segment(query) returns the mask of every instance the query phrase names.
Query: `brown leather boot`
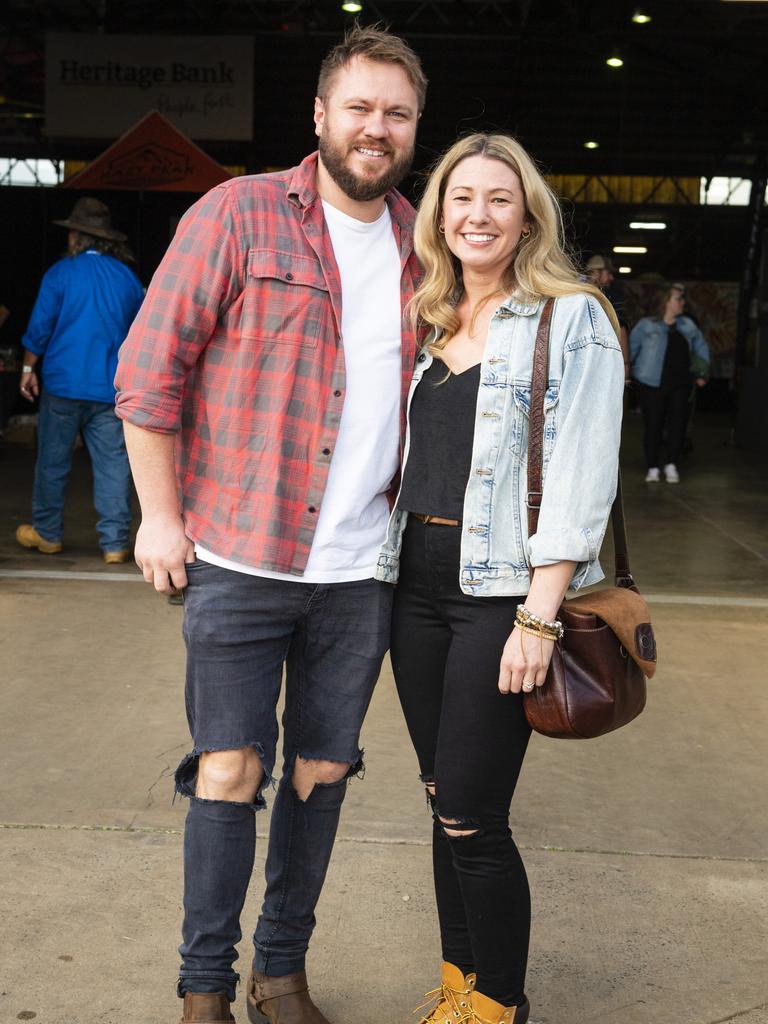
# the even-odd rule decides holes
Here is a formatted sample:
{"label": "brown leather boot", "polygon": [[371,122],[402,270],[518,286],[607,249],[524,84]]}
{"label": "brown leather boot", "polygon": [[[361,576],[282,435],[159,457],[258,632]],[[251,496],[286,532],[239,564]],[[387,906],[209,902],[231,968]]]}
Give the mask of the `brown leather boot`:
{"label": "brown leather boot", "polygon": [[[436,1003],[428,1013],[420,1019],[420,1024],[454,1024],[458,1021],[467,1019],[470,1008],[469,998],[474,988],[476,978],[475,974],[470,974],[465,977],[459,968],[448,962],[441,962],[441,986],[427,994],[428,1001],[435,999]],[[414,1012],[424,1008],[429,1003],[417,1008]]]}
{"label": "brown leather boot", "polygon": [[180,1024],[225,1024],[234,1024],[235,1019],[231,1014],[229,1001],[225,993],[188,993],[184,993],[183,1015]]}
{"label": "brown leather boot", "polygon": [[530,1005],[527,999],[519,1006],[506,1007],[494,1000],[474,990],[470,997],[471,1009],[467,1024],[524,1024],[528,1021],[530,1010]]}
{"label": "brown leather boot", "polygon": [[247,993],[247,1008],[250,1024],[330,1024],[313,1002],[309,995],[306,973],[304,971],[281,977],[271,977],[254,971],[249,978]]}

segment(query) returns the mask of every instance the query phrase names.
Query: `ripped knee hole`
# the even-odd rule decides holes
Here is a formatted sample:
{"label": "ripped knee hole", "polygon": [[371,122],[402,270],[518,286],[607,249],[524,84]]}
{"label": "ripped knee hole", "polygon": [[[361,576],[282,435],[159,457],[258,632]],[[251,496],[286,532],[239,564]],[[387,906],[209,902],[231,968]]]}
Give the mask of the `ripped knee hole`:
{"label": "ripped knee hole", "polygon": [[292,781],[294,790],[299,799],[303,802],[308,799],[317,784],[331,785],[342,781],[349,775],[350,765],[345,762],[337,762],[314,759],[306,759],[297,754],[294,766]]}
{"label": "ripped knee hole", "polygon": [[444,833],[451,838],[468,838],[478,834],[480,830],[477,826],[470,824],[463,823],[457,819],[449,819],[438,815],[438,821]]}
{"label": "ripped knee hole", "polygon": [[259,753],[253,746],[226,750],[200,752],[198,760],[197,773],[196,795],[205,799],[214,799],[250,802],[254,800],[264,777],[264,770]]}

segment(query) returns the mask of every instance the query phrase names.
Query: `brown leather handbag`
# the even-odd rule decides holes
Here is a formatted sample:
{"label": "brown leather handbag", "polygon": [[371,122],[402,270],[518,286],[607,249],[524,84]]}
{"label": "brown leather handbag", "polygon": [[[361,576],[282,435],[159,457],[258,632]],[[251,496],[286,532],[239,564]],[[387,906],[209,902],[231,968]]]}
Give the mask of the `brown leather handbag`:
{"label": "brown leather handbag", "polygon": [[[643,710],[646,700],[646,679],[654,675],[657,657],[656,645],[647,604],[640,595],[630,572],[620,479],[611,512],[615,554],[615,585],[564,601],[558,616],[565,628],[563,639],[556,643],[544,685],[524,694],[525,718],[536,732],[556,738],[593,738],[630,723]],[[542,460],[544,429],[544,404],[548,375],[549,337],[554,298],[546,301],[537,333],[532,378],[528,446],[528,536],[536,534],[542,495]]]}

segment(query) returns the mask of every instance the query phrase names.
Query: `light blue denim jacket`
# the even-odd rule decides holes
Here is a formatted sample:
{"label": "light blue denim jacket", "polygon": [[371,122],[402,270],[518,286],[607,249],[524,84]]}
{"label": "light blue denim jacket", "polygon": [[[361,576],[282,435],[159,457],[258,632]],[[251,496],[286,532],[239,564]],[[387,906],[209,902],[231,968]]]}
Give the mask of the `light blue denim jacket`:
{"label": "light blue denim jacket", "polygon": [[[640,383],[653,387],[660,387],[664,361],[667,349],[669,326],[660,318],[645,317],[637,323],[630,334],[630,359],[632,370],[632,377]],[[691,357],[691,370],[697,376],[708,377],[710,358],[709,348],[701,331],[690,318],[682,315],[676,318],[676,328],[687,340]]]}
{"label": "light blue denim jacket", "polygon": [[[624,379],[623,358],[618,339],[601,305],[583,292],[556,300],[551,329],[543,459],[543,493],[537,534],[527,537],[527,445],[533,354],[543,301],[527,305],[513,297],[498,308],[491,321],[481,367],[472,452],[472,467],[465,494],[462,526],[459,583],[463,593],[486,597],[526,594],[529,586],[529,565],[542,566],[569,559],[578,563],[569,589],[576,590],[604,578],[598,558],[616,488]],[[375,577],[390,584],[397,582],[402,536],[409,514],[394,507]],[[426,350],[418,356],[408,399],[408,410],[415,388],[433,359]],[[403,457],[408,458],[410,432]]]}

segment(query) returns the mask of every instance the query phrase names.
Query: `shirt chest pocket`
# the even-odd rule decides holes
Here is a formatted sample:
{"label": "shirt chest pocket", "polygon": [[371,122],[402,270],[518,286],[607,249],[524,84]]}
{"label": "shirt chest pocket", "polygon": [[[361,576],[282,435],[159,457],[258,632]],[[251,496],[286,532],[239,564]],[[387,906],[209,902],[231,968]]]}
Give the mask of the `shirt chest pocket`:
{"label": "shirt chest pocket", "polygon": [[253,249],[248,252],[247,273],[241,312],[241,339],[246,340],[260,340],[289,345],[316,346],[319,338],[329,327],[332,314],[328,288],[319,263],[311,257],[267,249]]}
{"label": "shirt chest pocket", "polygon": [[[514,408],[514,426],[512,432],[511,446],[513,454],[526,460],[527,454],[531,399],[531,386],[525,382],[516,382],[513,386]],[[544,404],[544,434],[543,457],[545,464],[553,450],[557,429],[557,410],[559,398],[559,382],[552,382],[547,387]]]}

